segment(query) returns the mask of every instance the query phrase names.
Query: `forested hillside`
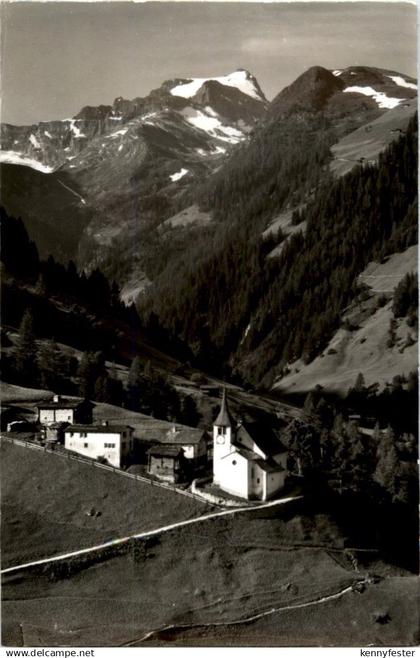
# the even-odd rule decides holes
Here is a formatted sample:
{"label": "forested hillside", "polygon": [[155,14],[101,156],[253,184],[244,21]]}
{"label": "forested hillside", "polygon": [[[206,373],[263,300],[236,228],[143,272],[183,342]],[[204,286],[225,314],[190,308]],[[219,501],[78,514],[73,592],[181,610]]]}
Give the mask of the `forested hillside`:
{"label": "forested hillside", "polygon": [[[228,361],[232,372],[257,385],[278,366],[300,357],[309,361],[320,351],[340,322],[340,313],[357,293],[356,279],[371,259],[381,259],[387,254],[403,250],[417,241],[417,120],[415,116],[405,133],[381,155],[378,165],[361,165],[339,180],[331,180],[326,173],[321,177],[323,164],[328,161],[330,131],[311,130],[311,123],[305,122],[300,143],[295,131],[293,143],[287,144],[287,139],[280,126],[270,142],[264,130],[254,141],[252,149],[244,149],[243,157],[233,159],[208,185],[203,196],[205,206],[213,208],[219,227],[203,254],[202,243],[180,262],[174,262],[158,279],[145,306],[154,310],[167,328],[187,341],[206,367],[215,368],[213,353],[219,352],[218,362]],[[286,198],[289,206],[305,200],[307,205],[294,218],[295,223],[305,222],[307,228],[289,237],[277,258],[266,259],[267,254],[278,240],[261,238],[261,231],[275,210],[285,209]],[[304,144],[312,145],[306,151]]]}

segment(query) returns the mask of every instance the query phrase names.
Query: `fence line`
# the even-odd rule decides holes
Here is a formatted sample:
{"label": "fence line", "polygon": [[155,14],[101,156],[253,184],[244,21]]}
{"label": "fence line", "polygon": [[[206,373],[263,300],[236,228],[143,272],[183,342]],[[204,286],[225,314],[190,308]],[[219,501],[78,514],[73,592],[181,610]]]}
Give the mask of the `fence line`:
{"label": "fence line", "polygon": [[0,436],[1,439],[23,447],[37,450],[41,452],[51,454],[83,463],[92,465],[96,468],[100,468],[134,480],[142,482],[152,486],[156,486],[194,499],[202,503],[207,503],[203,498],[193,493],[169,484],[164,483],[136,474],[131,473],[115,467],[102,464],[94,459],[91,459],[66,450],[57,449],[50,449],[46,447],[35,444],[29,441],[22,440],[7,436],[2,433]]}

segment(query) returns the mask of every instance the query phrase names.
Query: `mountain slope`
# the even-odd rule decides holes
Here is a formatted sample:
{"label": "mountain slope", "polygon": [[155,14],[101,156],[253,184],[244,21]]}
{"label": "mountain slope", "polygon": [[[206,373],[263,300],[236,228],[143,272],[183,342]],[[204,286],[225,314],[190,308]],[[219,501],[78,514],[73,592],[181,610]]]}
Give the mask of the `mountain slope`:
{"label": "mountain slope", "polygon": [[[64,177],[69,188],[78,190],[91,214],[92,221],[83,223],[77,239],[78,265],[88,270],[98,264],[109,274],[124,284],[136,276],[146,281],[143,272],[149,246],[158,240],[155,228],[180,209],[184,192],[218,168],[228,153],[244,140],[265,111],[267,102],[255,78],[246,71],[241,70],[224,77],[212,79],[186,80],[179,79],[168,81],[145,97],[129,101],[118,97],[111,106],[85,107],[73,119],[51,122],[28,127],[2,126],[2,161],[19,163]],[[37,191],[33,190],[27,173],[19,208],[6,193],[5,204],[9,212],[32,213],[32,230],[39,210],[39,225],[44,223],[44,217],[55,213],[55,207],[49,200],[56,195],[54,178],[43,206],[38,203]],[[71,245],[62,244],[58,253],[74,252],[73,240]],[[125,253],[132,262],[132,268],[121,262],[121,253]],[[73,213],[73,207],[62,208],[64,216]],[[68,203],[65,195],[62,200],[63,206]],[[67,236],[63,233],[63,244]]]}
{"label": "mountain slope", "polygon": [[[332,71],[312,66],[268,105],[254,78],[244,71],[212,79],[179,79],[168,81],[144,99],[125,100],[117,97],[112,106],[84,107],[70,125],[75,142],[90,124],[99,126],[83,147],[69,156],[52,176],[67,174],[67,186],[81,195],[92,219],[80,229],[77,246],[79,266],[89,269],[97,265],[123,286],[125,298],[133,298],[147,285],[148,290],[141,300],[142,313],[156,313],[165,327],[188,343],[205,368],[224,363],[224,376],[230,371],[254,383],[279,375],[289,362],[315,359],[338,328],[343,310],[355,296],[356,278],[372,259],[403,250],[415,243],[416,183],[413,174],[416,166],[415,123],[411,118],[415,108],[416,82],[397,72],[363,66]],[[33,158],[32,150],[19,155]]]}
{"label": "mountain slope", "polygon": [[2,194],[2,203],[11,215],[22,217],[31,239],[36,242],[41,256],[46,258],[50,253],[63,262],[76,257],[81,235],[92,219],[92,214],[77,184],[65,170],[49,173],[44,173],[31,167],[2,163],[0,167]]}
{"label": "mountain slope", "polygon": [[114,133],[124,128],[125,124],[136,118],[153,126],[154,119],[160,112],[171,111],[176,113],[191,108],[199,109],[207,120],[218,118],[213,123],[222,141],[228,141],[224,132],[231,133],[234,125],[238,123],[238,141],[243,137],[241,128],[245,133],[264,113],[267,102],[255,78],[248,71],[238,70],[227,76],[212,79],[170,80],[163,83],[161,87],[150,92],[147,97],[126,100],[121,97],[117,98],[112,105],[101,105],[97,107],[85,106],[74,118],[40,123],[32,126],[15,126],[3,123],[1,127],[2,161],[10,161],[13,155],[17,158],[25,158],[52,170],[71,160],[87,149],[95,138]]}
{"label": "mountain slope", "polygon": [[[210,345],[229,362],[234,370],[254,383],[261,382],[268,372],[281,371],[284,365],[302,355],[306,361],[311,360],[321,351],[336,328],[342,310],[354,295],[355,278],[376,254],[389,254],[416,243],[416,121],[412,119],[404,135],[397,131],[387,153],[379,157],[379,166],[360,166],[345,177],[345,182],[334,181],[329,170],[329,145],[337,139],[338,127],[344,135],[349,122],[339,123],[338,113],[333,120],[314,106],[312,111],[278,120],[272,118],[255,132],[248,146],[242,147],[212,179],[204,190],[202,209],[212,209],[218,226],[212,245],[205,258],[200,257],[201,244],[186,260],[184,269],[171,265],[166,275],[159,277],[152,288],[151,306],[171,330],[182,335],[199,354],[211,354]],[[294,229],[286,241],[284,234],[259,236],[279,213],[288,214]],[[282,248],[279,258],[265,259],[278,242]],[[395,110],[374,110],[384,115]]]}
{"label": "mountain slope", "polygon": [[326,116],[333,118],[342,118],[347,115],[353,115],[353,119],[361,115],[399,106],[407,100],[416,96],[417,92],[417,86],[412,78],[387,70],[370,67],[357,66],[331,72],[319,66],[313,66],[300,76],[289,86],[280,92],[270,104],[269,115],[286,117],[296,113],[316,110],[324,112]]}
{"label": "mountain slope", "polygon": [[360,275],[359,280],[366,283],[368,288],[363,295],[363,300],[352,303],[342,316],[342,325],[334,335],[321,353],[310,364],[305,364],[302,360],[289,364],[287,368],[288,373],[274,385],[275,390],[284,393],[299,393],[311,391],[319,384],[325,389],[344,395],[353,384],[362,371],[367,387],[379,382],[381,388],[396,376],[408,376],[415,368],[417,360],[418,340],[416,327],[410,326],[406,317],[395,320],[395,341],[391,346],[390,327],[394,317],[392,309],[395,288],[405,275],[418,270],[418,247],[414,245],[403,252],[392,254],[384,264],[373,263]]}

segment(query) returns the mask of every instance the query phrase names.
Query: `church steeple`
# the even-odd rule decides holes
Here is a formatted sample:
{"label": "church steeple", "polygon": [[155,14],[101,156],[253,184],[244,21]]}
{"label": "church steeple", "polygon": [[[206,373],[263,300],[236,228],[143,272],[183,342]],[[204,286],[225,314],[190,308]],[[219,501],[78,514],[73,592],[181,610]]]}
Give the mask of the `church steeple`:
{"label": "church steeple", "polygon": [[214,425],[220,427],[228,427],[232,428],[234,426],[234,422],[229,410],[228,405],[225,386],[224,385],[222,396],[222,402],[220,410],[218,415],[215,421],[214,420]]}

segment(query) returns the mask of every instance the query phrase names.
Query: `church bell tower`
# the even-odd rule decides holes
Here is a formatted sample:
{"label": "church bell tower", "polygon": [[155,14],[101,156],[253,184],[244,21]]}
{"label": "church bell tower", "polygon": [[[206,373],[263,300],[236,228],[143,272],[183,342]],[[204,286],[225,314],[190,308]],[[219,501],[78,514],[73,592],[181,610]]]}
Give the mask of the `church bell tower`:
{"label": "church bell tower", "polygon": [[234,422],[229,410],[226,395],[226,390],[224,386],[223,391],[220,411],[213,425],[213,480],[217,485],[219,481],[219,476],[222,467],[221,460],[229,454],[232,450],[232,435],[234,428]]}

